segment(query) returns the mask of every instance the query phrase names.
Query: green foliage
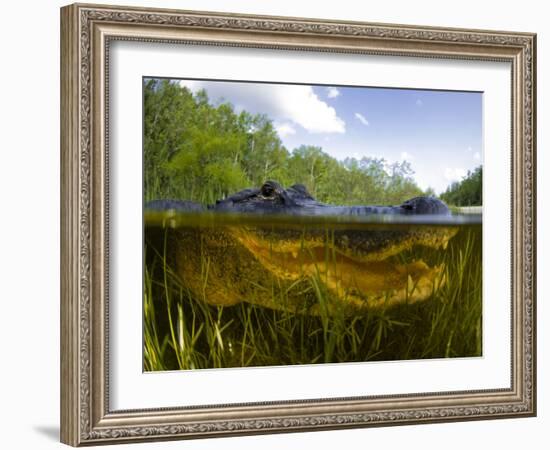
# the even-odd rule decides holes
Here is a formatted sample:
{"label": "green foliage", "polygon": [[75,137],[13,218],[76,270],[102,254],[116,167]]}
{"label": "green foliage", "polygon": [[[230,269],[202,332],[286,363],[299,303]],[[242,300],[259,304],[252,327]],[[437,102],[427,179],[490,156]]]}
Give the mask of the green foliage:
{"label": "green foliage", "polygon": [[453,183],[441,196],[444,201],[451,205],[458,206],[482,206],[482,166],[478,166],[473,172],[469,171],[466,177],[464,177],[462,181]]}
{"label": "green foliage", "polygon": [[303,145],[290,152],[284,147],[269,117],[244,111],[237,113],[229,102],[212,105],[205,90],[193,94],[189,89],[169,80],[147,79],[144,85],[144,195],[146,201],[162,198],[175,198],[210,203],[246,187],[259,186],[269,179],[275,180],[286,186],[302,182],[318,201],[339,204],[397,204],[409,198],[423,194],[412,178],[413,172],[409,163],[405,161],[388,165],[384,159],[369,158],[337,160],[326,153],[319,147]]}
{"label": "green foliage", "polygon": [[188,137],[197,103],[189,91],[181,88],[177,85],[166,80],[152,80],[145,81],[144,92],[144,183],[145,200],[150,200],[155,193],[163,192],[167,198],[176,194],[173,190],[173,183],[165,169],[164,164],[175,156],[181,145]]}

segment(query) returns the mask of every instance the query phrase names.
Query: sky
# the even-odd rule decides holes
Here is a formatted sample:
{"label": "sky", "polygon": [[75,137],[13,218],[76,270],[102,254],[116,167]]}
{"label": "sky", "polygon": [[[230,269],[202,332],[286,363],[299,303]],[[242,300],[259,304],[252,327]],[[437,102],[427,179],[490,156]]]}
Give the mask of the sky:
{"label": "sky", "polygon": [[308,85],[192,80],[180,80],[179,83],[195,92],[205,89],[212,104],[229,101],[237,112],[245,110],[251,113],[262,113],[271,118],[285,147],[290,151],[302,145],[316,145],[337,159],[370,157],[383,158],[389,163],[405,160],[409,161],[414,171],[413,178],[422,189],[433,188],[439,195],[454,181],[459,181],[471,170],[482,164],[482,93],[476,92],[444,91],[383,88]]}

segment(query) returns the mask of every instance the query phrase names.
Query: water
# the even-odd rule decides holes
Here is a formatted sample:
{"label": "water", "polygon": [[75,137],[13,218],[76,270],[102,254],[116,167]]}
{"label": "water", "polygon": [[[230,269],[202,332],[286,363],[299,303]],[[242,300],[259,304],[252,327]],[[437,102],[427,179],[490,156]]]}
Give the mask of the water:
{"label": "water", "polygon": [[191,214],[147,213],[145,219],[145,338],[144,367],[148,370],[187,369],[346,362],[422,358],[481,356],[481,215],[443,216],[299,217],[195,213]]}

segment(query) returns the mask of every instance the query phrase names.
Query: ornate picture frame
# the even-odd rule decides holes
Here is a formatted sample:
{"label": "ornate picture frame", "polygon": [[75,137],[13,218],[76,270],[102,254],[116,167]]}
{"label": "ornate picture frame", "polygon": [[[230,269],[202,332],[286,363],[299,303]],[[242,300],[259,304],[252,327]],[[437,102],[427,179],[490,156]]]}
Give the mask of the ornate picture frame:
{"label": "ornate picture frame", "polygon": [[[302,431],[514,417],[529,417],[536,415],[536,127],[536,35],[529,33],[439,28],[235,14],[75,4],[61,8],[61,441],[73,446],[159,440]],[[510,239],[511,243],[510,356],[510,387],[504,388],[326,398],[298,399],[191,406],[115,410],[110,406],[109,365],[109,286],[111,281],[109,267],[109,186],[111,182],[109,167],[109,80],[110,46],[116,41],[152,42],[162,44],[196,44],[227,47],[387,56],[470,61],[492,61],[509,63],[511,68],[511,172]]]}

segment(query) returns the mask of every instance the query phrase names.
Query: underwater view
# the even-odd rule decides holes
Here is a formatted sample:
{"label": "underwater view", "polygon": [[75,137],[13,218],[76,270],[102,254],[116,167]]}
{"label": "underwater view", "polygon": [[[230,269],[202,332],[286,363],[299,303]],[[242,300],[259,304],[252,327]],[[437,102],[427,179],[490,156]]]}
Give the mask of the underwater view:
{"label": "underwater view", "polygon": [[[144,78],[143,351],[143,371],[158,371],[471,357],[482,357],[482,184],[481,93],[474,93],[333,86],[313,86]],[[370,105],[370,117],[356,110]],[[299,111],[309,102],[307,119]]]}
{"label": "underwater view", "polygon": [[165,370],[436,358],[482,356],[482,323],[481,224],[478,216],[452,216],[437,223],[405,223],[368,219],[344,222],[341,217],[297,221],[295,217],[235,216],[211,213],[150,213],[145,218],[146,261],[145,284],[145,370]]}

